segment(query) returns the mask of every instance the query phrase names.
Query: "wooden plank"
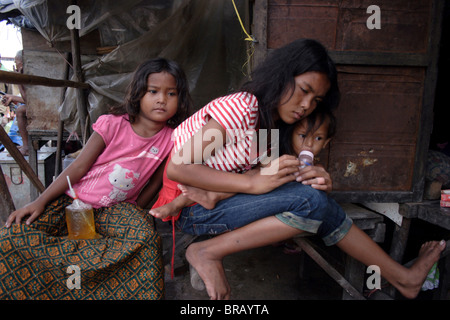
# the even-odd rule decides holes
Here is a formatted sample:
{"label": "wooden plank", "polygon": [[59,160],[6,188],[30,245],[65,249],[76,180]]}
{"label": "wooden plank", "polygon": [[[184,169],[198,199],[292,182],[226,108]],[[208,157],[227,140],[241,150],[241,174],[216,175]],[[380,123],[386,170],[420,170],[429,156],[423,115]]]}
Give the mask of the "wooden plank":
{"label": "wooden plank", "polygon": [[440,200],[436,201],[428,201],[423,203],[418,206],[418,218],[445,229],[450,230],[450,208],[440,207]]}
{"label": "wooden plank", "polygon": [[339,191],[335,190],[330,193],[330,196],[338,202],[342,203],[347,202],[359,203],[362,202],[399,202],[401,203],[406,202],[410,202],[414,201],[414,193],[411,191],[388,191],[382,190],[378,191],[362,190],[357,190],[360,186],[355,186],[355,190],[347,191]]}
{"label": "wooden plank", "polygon": [[415,194],[414,201],[421,201],[423,196],[423,191],[425,182],[423,178],[425,174],[427,159],[427,152],[429,148],[429,143],[433,126],[433,116],[438,70],[438,60],[440,45],[444,7],[444,0],[433,0],[432,14],[428,17],[430,21],[431,26],[429,34],[428,53],[429,63],[426,74],[424,86],[423,100],[423,104],[420,116],[421,120],[419,124],[417,140],[417,145],[414,163],[413,182],[413,190]]}
{"label": "wooden plank", "polygon": [[[348,279],[348,281],[355,289],[359,293],[363,292],[364,287],[365,271],[366,267],[360,262],[354,259],[348,255],[346,255],[345,260],[345,279]],[[349,294],[345,289],[342,296],[342,300],[352,300],[355,298]]]}
{"label": "wooden plank", "polygon": [[391,241],[390,255],[393,259],[399,263],[401,263],[406,247],[408,239],[410,228],[411,223],[411,219],[407,218],[403,218],[401,226],[395,225],[395,230],[394,228],[392,243]]}
{"label": "wooden plank", "polygon": [[428,66],[428,58],[426,54],[408,53],[375,52],[347,51],[333,51],[329,51],[330,56],[337,65],[356,65],[379,66],[400,66],[423,67]]}
{"label": "wooden plank", "polygon": [[267,30],[267,48],[274,48],[280,47],[299,38],[311,38],[320,41],[323,45],[329,49],[335,49],[336,32],[340,8],[335,4],[328,2],[317,3],[317,0],[275,1],[271,0],[268,7]]}
{"label": "wooden plank", "polygon": [[[429,62],[428,55],[424,54],[410,53],[401,53],[379,52],[343,51],[327,50],[330,56],[336,65],[351,65],[374,66],[391,66],[414,67],[427,67]],[[266,51],[270,54],[274,49],[269,49]]]}
{"label": "wooden plank", "polygon": [[267,12],[268,0],[258,0],[254,2],[253,14],[254,18],[253,19],[252,34],[255,36],[257,43],[255,43],[255,51],[253,57],[253,68],[255,67],[266,58],[267,54],[267,16],[268,18]]}
{"label": "wooden plank", "polygon": [[[66,53],[71,51],[71,42],[68,40],[61,41],[57,41],[53,43],[48,43],[47,41],[38,31],[24,28],[21,28],[22,42],[24,51],[31,50],[47,52],[55,52]],[[98,29],[95,29],[87,34],[81,37],[80,45],[81,47],[81,53],[84,55],[95,55],[99,54],[96,49],[101,46],[100,33]]]}
{"label": "wooden plank", "polygon": [[[268,48],[279,47],[298,38],[313,38],[318,40],[331,50],[350,51],[385,52],[403,52],[426,53],[430,26],[431,6],[432,0],[413,1],[403,0],[391,1],[385,0],[374,3],[348,0],[338,1],[316,0],[271,0],[268,7],[267,38]],[[370,4],[377,4],[381,9],[381,29],[373,30],[367,28],[366,22],[370,15],[366,11]]]}
{"label": "wooden plank", "polygon": [[89,89],[90,85],[86,83],[67,80],[54,79],[40,76],[23,74],[15,72],[4,71],[0,71],[0,82],[8,83],[12,84],[35,85],[45,86],[50,87],[69,87]]}
{"label": "wooden plank", "polygon": [[[85,142],[90,137],[89,121],[86,98],[84,92],[81,88],[77,88],[76,92],[77,110],[77,114],[79,121],[80,127],[82,134],[82,141]],[[82,82],[84,81],[83,77],[81,60],[80,47],[80,41],[78,29],[75,28],[70,30],[71,37],[72,51],[72,61],[74,72],[74,77],[77,82]],[[72,0],[72,4],[76,4],[76,0]]]}
{"label": "wooden plank", "polygon": [[312,246],[308,239],[302,238],[294,238],[293,241],[303,250],[331,277],[354,299],[359,300],[365,300],[364,296],[349,283],[333,266],[331,266]]}
{"label": "wooden plank", "polygon": [[15,210],[15,206],[12,198],[3,172],[1,166],[0,167],[0,206],[2,209],[0,212],[0,225],[3,226],[10,213],[11,213]]}
{"label": "wooden plank", "polygon": [[336,112],[337,121],[336,134],[330,144],[329,164],[328,169],[333,179],[333,189],[337,191],[347,191],[356,189],[371,191],[406,191],[412,188],[413,165],[422,103],[423,86],[425,77],[425,69],[420,68],[359,66],[339,66],[339,85],[342,93],[341,102]]}
{"label": "wooden plank", "polygon": [[[30,135],[33,130],[56,130],[60,119],[58,108],[61,103],[61,97],[64,92],[66,87],[52,87],[45,85],[26,85],[26,91],[27,99],[26,103],[27,115],[27,129]],[[51,52],[44,52],[32,50],[27,50],[23,52],[24,66],[24,72],[29,76],[39,76],[57,80],[67,80],[64,76],[67,63],[60,54]]]}
{"label": "wooden plank", "polygon": [[380,215],[370,210],[355,204],[349,203],[343,203],[339,205],[342,207],[342,208],[358,227],[363,230],[371,230],[376,228],[376,225],[383,222],[383,217]]}
{"label": "wooden plank", "polygon": [[[336,35],[336,50],[364,51],[375,52],[400,52],[427,53],[428,38],[430,30],[430,24],[431,8],[433,0],[419,0],[421,1],[399,0],[394,1],[386,0],[380,0],[375,2],[365,1],[361,1],[343,0],[339,5],[339,18],[336,26],[337,30]],[[378,5],[381,11],[381,21],[380,29],[371,29],[367,28],[367,20],[370,15],[366,11],[371,4]]]}

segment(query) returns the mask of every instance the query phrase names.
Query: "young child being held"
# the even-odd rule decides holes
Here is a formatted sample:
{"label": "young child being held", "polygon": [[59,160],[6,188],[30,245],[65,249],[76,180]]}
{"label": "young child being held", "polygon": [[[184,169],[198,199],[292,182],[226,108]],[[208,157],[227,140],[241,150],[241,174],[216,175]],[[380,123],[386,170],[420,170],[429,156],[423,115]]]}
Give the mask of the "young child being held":
{"label": "young child being held", "polygon": [[316,109],[312,114],[298,122],[294,125],[280,128],[280,154],[289,154],[298,156],[303,151],[310,151],[315,157],[315,163],[317,163],[317,157],[320,153],[328,144],[335,134],[336,128],[336,120],[334,115],[328,111],[321,111]]}
{"label": "young child being held", "polygon": [[[326,147],[335,133],[336,123],[335,117],[330,111],[325,111],[315,110],[312,114],[293,125],[286,126],[280,129],[280,154],[289,154],[299,156],[300,152],[306,150],[312,152],[315,157]],[[181,193],[175,200],[166,204],[160,206],[161,202],[156,202],[150,211],[150,214],[166,221],[172,217],[176,217],[182,208],[197,203],[208,209],[214,208],[217,202],[233,195],[234,193],[219,192],[209,191],[198,188],[192,186],[177,184],[167,179],[164,174],[163,182],[164,181],[162,193],[168,192]],[[309,170],[308,168],[304,168],[298,173],[300,174]],[[244,174],[253,174],[249,171]],[[315,188],[315,183],[310,185]],[[177,187],[180,191],[174,189]]]}

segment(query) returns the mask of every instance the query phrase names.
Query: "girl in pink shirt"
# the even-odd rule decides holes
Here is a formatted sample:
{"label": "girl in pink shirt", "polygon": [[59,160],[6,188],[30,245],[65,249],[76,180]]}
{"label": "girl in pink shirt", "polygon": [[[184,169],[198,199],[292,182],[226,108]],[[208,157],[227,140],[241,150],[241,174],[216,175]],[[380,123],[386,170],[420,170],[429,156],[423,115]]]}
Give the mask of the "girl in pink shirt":
{"label": "girl in pink shirt", "polygon": [[93,126],[94,132],[75,161],[61,173],[55,181],[34,201],[11,214],[6,223],[7,228],[14,222],[20,223],[25,216],[29,216],[25,223],[29,225],[42,213],[48,203],[63,194],[69,195],[67,176],[69,177],[78,198],[96,208],[107,207],[123,201],[133,202],[143,207],[151,200],[161,186],[163,167],[161,165],[173,147],[171,136],[173,130],[188,114],[191,104],[187,83],[181,69],[175,63],[162,59],[156,59],[145,62],[137,69],[129,89],[125,102],[121,105],[110,110],[112,114],[100,116]]}
{"label": "girl in pink shirt", "polygon": [[[152,200],[161,186],[164,163],[173,146],[171,136],[174,128],[188,116],[191,106],[188,83],[183,71],[175,62],[159,58],[147,61],[140,65],[135,72],[123,104],[111,109],[111,114],[100,116],[93,126],[94,131],[79,155],[36,200],[12,213],[7,220],[5,227],[0,229],[0,261],[11,262],[6,272],[0,272],[0,299],[164,299],[164,274],[161,250],[161,240],[146,210],[142,209]],[[68,240],[64,209],[74,201],[68,192],[67,176],[70,180],[77,197],[94,208],[96,230],[102,237],[98,239]],[[81,280],[80,290],[71,290],[67,284],[67,267],[79,267]],[[29,278],[19,279],[13,275],[25,269],[30,271],[35,277],[31,286]]]}

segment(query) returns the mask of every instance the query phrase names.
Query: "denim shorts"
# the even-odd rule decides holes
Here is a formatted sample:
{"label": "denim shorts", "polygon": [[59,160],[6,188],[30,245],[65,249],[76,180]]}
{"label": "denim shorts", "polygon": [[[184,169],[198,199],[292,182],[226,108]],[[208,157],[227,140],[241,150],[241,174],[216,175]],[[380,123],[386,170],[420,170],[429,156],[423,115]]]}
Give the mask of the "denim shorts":
{"label": "denim shorts", "polygon": [[183,209],[176,225],[184,232],[192,235],[219,234],[239,228],[265,217],[275,216],[284,223],[301,230],[315,234],[322,238],[326,245],[333,245],[340,241],[347,233],[352,225],[352,221],[337,203],[323,192],[297,182],[290,182],[268,193],[258,195],[244,194],[237,194],[218,203],[214,209],[208,210],[198,204]]}

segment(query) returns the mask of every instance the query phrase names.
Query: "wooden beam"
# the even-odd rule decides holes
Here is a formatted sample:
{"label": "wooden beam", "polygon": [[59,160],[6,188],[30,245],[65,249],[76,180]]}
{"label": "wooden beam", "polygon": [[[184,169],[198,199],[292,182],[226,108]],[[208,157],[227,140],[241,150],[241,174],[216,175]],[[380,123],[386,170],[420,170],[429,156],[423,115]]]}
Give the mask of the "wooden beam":
{"label": "wooden beam", "polygon": [[[429,63],[429,58],[427,54],[411,53],[402,53],[380,52],[345,51],[328,50],[329,55],[336,65],[354,65],[377,66],[413,67],[427,67]],[[275,49],[267,49],[268,54]]]}
{"label": "wooden beam", "polygon": [[412,201],[423,201],[423,196],[425,181],[424,177],[426,172],[427,159],[430,139],[433,129],[435,100],[435,96],[439,69],[438,64],[442,27],[444,16],[444,12],[445,0],[436,0],[432,2],[432,13],[430,17],[430,24],[428,50],[429,63],[426,71],[425,80],[423,91],[423,102],[421,110],[418,135],[417,134],[416,155],[414,161],[413,184],[413,190],[416,195]]}
{"label": "wooden beam", "polygon": [[6,181],[1,166],[0,167],[0,205],[2,209],[0,212],[0,225],[3,226],[3,225],[6,221],[10,213],[11,214],[14,210],[15,212],[15,206]]}
{"label": "wooden beam", "polygon": [[424,67],[428,66],[428,57],[426,54],[410,53],[373,52],[365,52],[343,51],[331,51],[330,49],[329,54],[333,61],[338,65],[358,65],[381,66],[397,66],[420,67]]}
{"label": "wooden beam", "polygon": [[294,238],[293,241],[303,250],[330,276],[347,292],[349,296],[356,300],[365,300],[365,297],[350,284],[342,275],[321,256],[312,246],[308,240],[303,238]]}
{"label": "wooden beam", "polygon": [[90,85],[86,83],[67,80],[54,79],[40,76],[30,75],[19,73],[18,72],[0,71],[0,82],[5,83],[15,84],[34,85],[39,85],[51,87],[71,87],[85,89],[89,89]]}
{"label": "wooden beam", "polygon": [[[89,125],[88,127],[89,121],[86,100],[84,93],[82,88],[77,88],[76,93],[77,112],[82,134],[83,139],[83,143],[89,138],[90,134]],[[78,29],[75,28],[70,30],[71,37],[72,59],[73,68],[75,80],[78,82],[83,82],[83,79],[80,48],[80,41]],[[76,5],[76,0],[73,0],[72,3]]]}
{"label": "wooden beam", "polygon": [[253,60],[252,67],[254,68],[258,65],[263,61],[264,61],[267,55],[267,21],[268,13],[267,15],[268,0],[258,0],[254,1],[253,8],[253,24],[251,32],[256,39],[257,43],[255,43],[255,51],[253,56]]}
{"label": "wooden beam", "polygon": [[30,181],[38,190],[41,194],[45,189],[44,185],[42,183],[37,175],[21,153],[14,144],[2,126],[1,125],[0,134],[0,142],[2,143],[19,166],[25,173],[30,180]]}

